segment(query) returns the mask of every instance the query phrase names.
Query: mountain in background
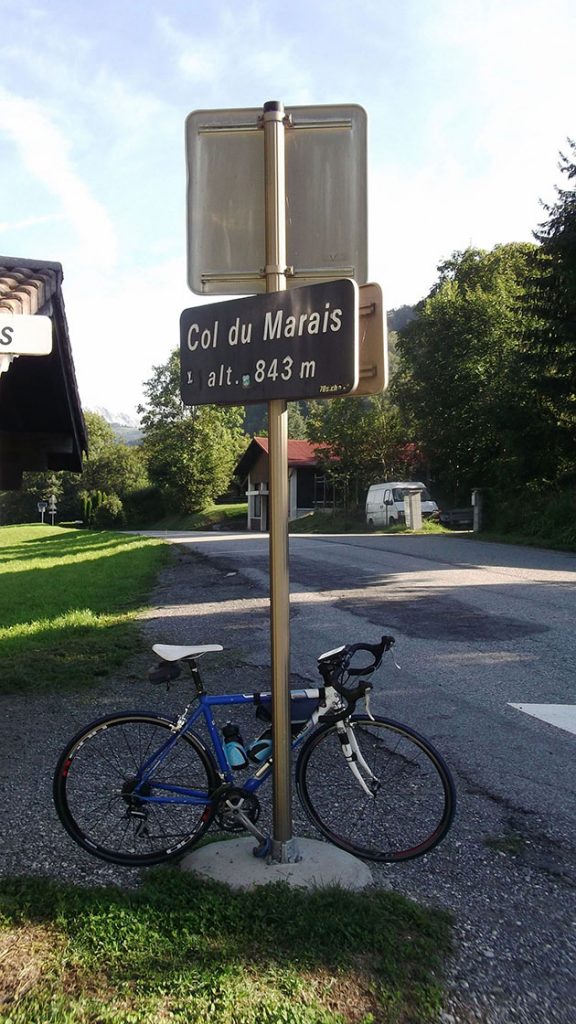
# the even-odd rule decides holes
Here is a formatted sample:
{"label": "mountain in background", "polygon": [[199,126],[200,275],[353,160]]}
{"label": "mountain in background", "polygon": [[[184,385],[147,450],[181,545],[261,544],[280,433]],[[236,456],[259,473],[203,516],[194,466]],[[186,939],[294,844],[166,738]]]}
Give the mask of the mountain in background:
{"label": "mountain in background", "polygon": [[142,431],[139,424],[139,420],[134,416],[124,413],[113,412],[104,407],[94,407],[91,411],[102,417],[112,428],[117,439],[128,446],[136,445],[140,443],[142,436]]}

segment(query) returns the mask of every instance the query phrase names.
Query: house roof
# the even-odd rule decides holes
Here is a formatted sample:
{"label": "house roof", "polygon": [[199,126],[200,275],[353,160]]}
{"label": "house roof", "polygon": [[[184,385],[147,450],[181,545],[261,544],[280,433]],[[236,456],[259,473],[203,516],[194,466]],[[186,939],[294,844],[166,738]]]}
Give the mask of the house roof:
{"label": "house roof", "polygon": [[58,263],[18,260],[0,257],[0,311],[16,314],[42,314],[47,303],[60,287],[63,275],[61,265]]}
{"label": "house roof", "polygon": [[63,269],[60,263],[0,257],[0,313],[49,316],[52,322],[52,352],[45,356],[18,356],[0,377],[0,489],[16,489],[20,486],[23,470],[61,470],[82,471],[82,453],[87,450],[87,438],[75,373],[62,292]]}
{"label": "house roof", "polygon": [[[308,440],[292,439],[288,439],[287,445],[288,453],[288,464],[294,466],[315,466],[318,462],[314,447]],[[253,440],[268,456],[269,453],[269,441],[268,437],[255,436]]]}
{"label": "house roof", "polygon": [[[293,468],[308,467],[312,468],[320,464],[315,450],[323,445],[313,446],[308,440],[288,439],[287,445],[288,449],[288,466]],[[236,467],[236,473],[241,479],[245,479],[253,466],[261,455],[269,456],[269,437],[255,436],[250,443],[246,451],[239,461]]]}

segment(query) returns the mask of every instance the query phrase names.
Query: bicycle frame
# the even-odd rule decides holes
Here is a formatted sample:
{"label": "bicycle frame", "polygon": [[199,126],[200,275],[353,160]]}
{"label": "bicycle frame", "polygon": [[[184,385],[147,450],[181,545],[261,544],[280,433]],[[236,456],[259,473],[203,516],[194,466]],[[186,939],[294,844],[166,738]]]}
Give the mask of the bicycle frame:
{"label": "bicycle frame", "polygon": [[[267,857],[273,841],[260,824],[259,789],[273,773],[275,752],[270,729],[272,694],[257,692],[211,695],[206,691],[195,658],[222,647],[218,645],[188,646],[155,645],[154,650],[162,660],[148,675],[152,683],[169,683],[178,676],[183,666],[170,664],[178,660],[191,671],[192,687],[180,712],[172,715],[143,710],[118,712],[101,717],[81,729],[62,751],[54,773],[53,794],[56,810],[67,833],[87,852],[113,863],[136,866],[160,863],[193,848],[213,822],[223,831],[251,833],[259,842],[253,851],[257,857]],[[289,747],[294,751],[295,792],[308,818],[326,839],[348,852],[374,861],[395,862],[418,857],[438,844],[450,828],[456,804],[455,786],[448,767],[431,743],[413,729],[370,712],[371,684],[359,676],[370,675],[394,640],[384,636],[379,644],[344,645],[319,657],[318,664],[324,686],[290,690],[285,696],[291,705],[292,728]],[[253,766],[244,758],[237,728],[226,728],[223,723],[230,718],[243,724],[251,741],[247,747]],[[351,658],[365,651],[375,663],[351,665]],[[270,809],[266,803],[263,818],[267,823]],[[363,701],[365,710],[355,713],[358,702]],[[231,767],[240,761],[242,771]],[[266,720],[259,730],[257,719]]]}
{"label": "bicycle frame", "polygon": [[[219,728],[214,717],[213,708],[257,704],[259,700],[271,698],[271,694],[242,694],[210,695],[202,692],[198,697],[198,705],[191,713],[185,712],[174,725],[174,735],[149,756],[140,767],[137,784],[133,792],[142,803],[210,804],[212,800],[209,793],[154,780],[154,770],[163,763],[179,740],[189,732],[198,721],[203,721],[209,734],[219,776],[223,784],[233,785],[237,778],[227,759]],[[242,788],[248,794],[255,793],[270,775],[273,759],[273,754],[259,765],[249,778],[243,781]],[[318,722],[320,717],[319,711],[315,710],[292,740],[291,749],[295,749]],[[326,690],[314,689],[290,690],[290,702],[306,699],[319,701]],[[147,784],[166,795],[142,794],[141,787]]]}

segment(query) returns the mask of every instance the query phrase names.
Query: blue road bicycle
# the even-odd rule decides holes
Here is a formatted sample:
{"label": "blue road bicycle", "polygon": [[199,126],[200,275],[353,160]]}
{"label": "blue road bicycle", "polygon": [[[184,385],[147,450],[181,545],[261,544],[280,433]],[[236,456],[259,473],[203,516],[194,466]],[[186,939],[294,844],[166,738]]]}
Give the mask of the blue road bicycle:
{"label": "blue road bicycle", "polygon": [[[254,705],[257,717],[270,721],[271,694],[207,694],[197,663],[201,656],[224,649],[219,645],[183,646],[154,645],[160,663],[150,671],[151,682],[171,684],[187,665],[196,692],[177,720],[139,711],[113,714],[94,721],[79,732],[61,754],[54,776],[53,795],[58,814],[69,835],[88,852],[109,862],[135,866],[151,865],[187,854],[212,824],[225,831],[248,831],[258,839],[255,855],[266,856],[271,840],[259,827],[260,804],[256,793],[271,775],[273,756],[270,728],[245,750],[236,729],[221,730],[214,717],[217,710]],[[296,792],[309,819],[330,842],[359,857],[374,861],[403,861],[425,854],[444,838],[452,823],[456,800],[454,782],[444,761],[428,741],[406,725],[370,714],[371,683],[359,677],[372,675],[395,638],[384,635],[379,643],[345,645],[318,657],[322,687],[290,691],[292,718],[292,749],[298,753],[295,768]],[[357,702],[364,701],[365,713],[356,714]],[[203,723],[206,740],[197,730]]]}

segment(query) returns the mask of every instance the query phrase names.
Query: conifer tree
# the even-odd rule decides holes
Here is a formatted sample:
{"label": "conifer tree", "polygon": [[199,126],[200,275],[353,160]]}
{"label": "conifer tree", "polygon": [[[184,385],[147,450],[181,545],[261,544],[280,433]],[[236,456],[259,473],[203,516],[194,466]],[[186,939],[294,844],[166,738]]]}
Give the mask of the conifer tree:
{"label": "conifer tree", "polygon": [[526,335],[524,360],[530,374],[539,413],[545,428],[548,468],[547,476],[551,479],[576,470],[576,158],[576,143],[569,140],[571,156],[561,154],[559,166],[568,183],[566,188],[556,187],[556,203],[543,206],[548,216],[535,235],[541,246],[537,255],[532,293],[533,326]]}

